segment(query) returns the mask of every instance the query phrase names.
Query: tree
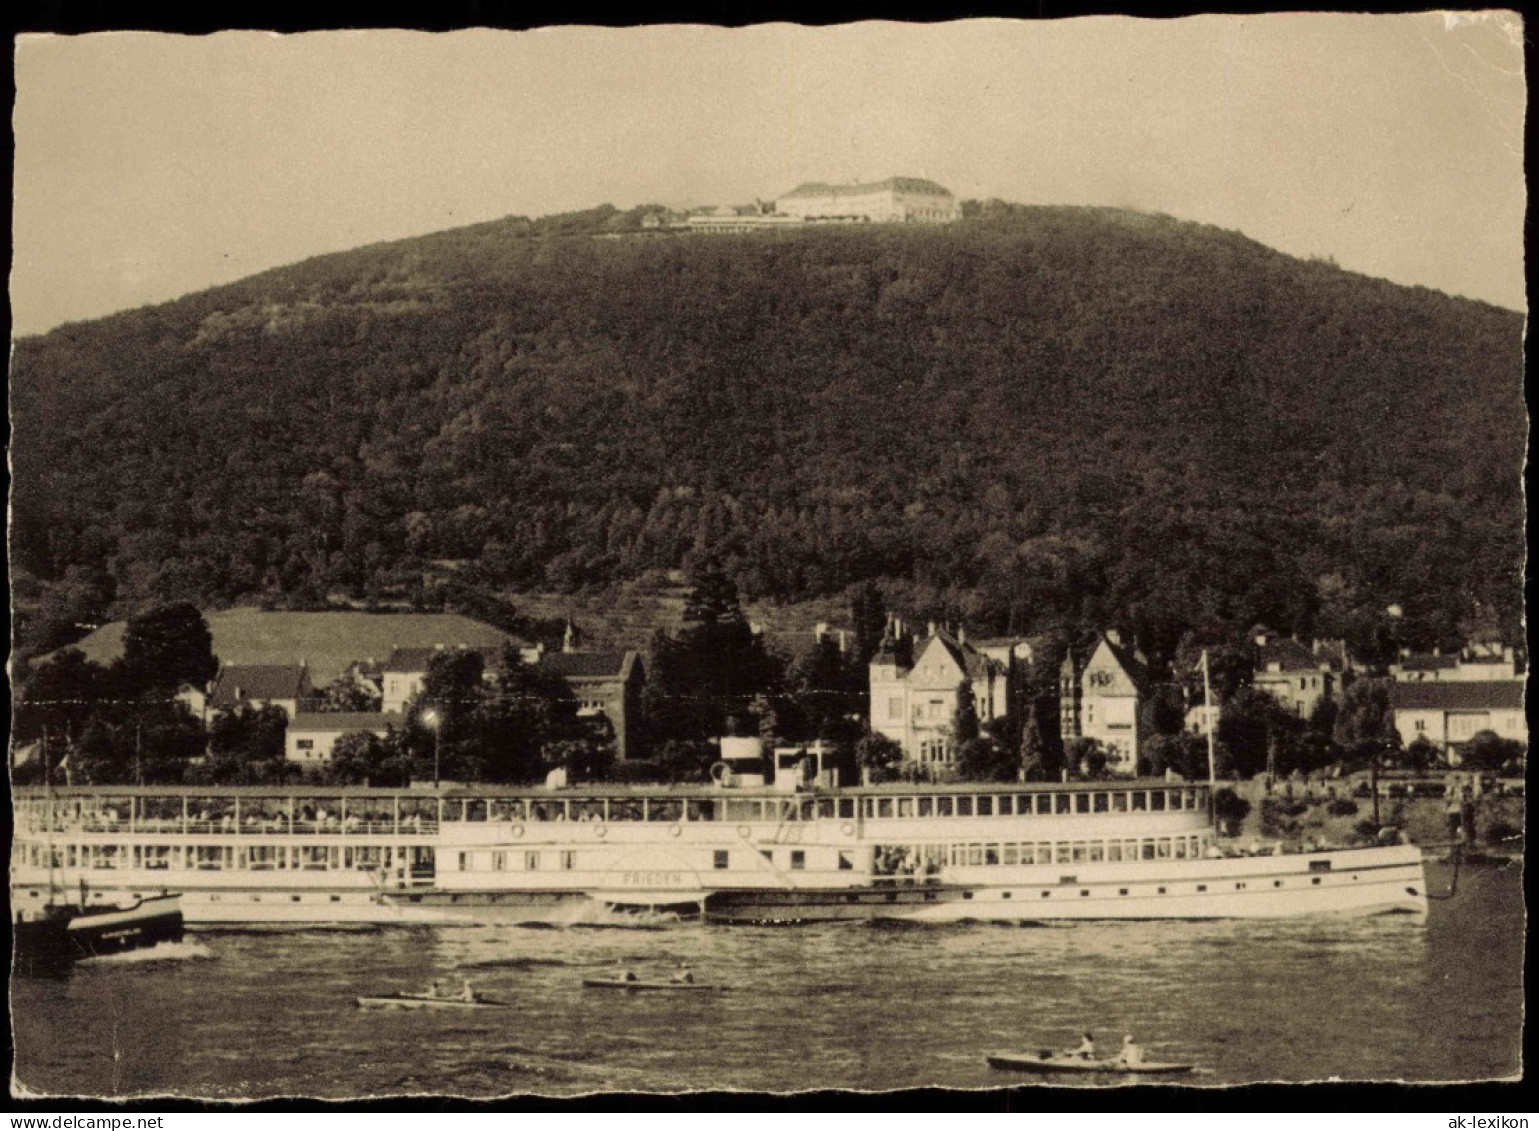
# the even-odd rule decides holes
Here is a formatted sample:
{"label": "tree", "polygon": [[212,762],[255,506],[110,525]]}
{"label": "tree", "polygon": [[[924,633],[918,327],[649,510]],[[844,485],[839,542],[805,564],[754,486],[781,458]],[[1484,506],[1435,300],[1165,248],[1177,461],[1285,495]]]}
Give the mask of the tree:
{"label": "tree", "polygon": [[230,710],[217,712],[209,728],[208,747],[210,777],[217,782],[232,784],[275,784],[284,781],[286,767],[285,742],[289,716],[281,707],[269,705],[257,709],[242,703]]}
{"label": "tree", "polygon": [[904,756],[901,745],[887,736],[873,731],[865,734],[855,743],[855,760],[863,774],[873,782],[889,780]]}
{"label": "tree", "polygon": [[1216,725],[1216,739],[1227,756],[1227,770],[1248,777],[1266,770],[1275,744],[1283,742],[1302,729],[1302,722],[1290,713],[1269,693],[1250,687],[1243,687],[1225,701]]}
{"label": "tree", "polygon": [[980,731],[979,718],[976,707],[976,699],[970,680],[964,678],[957,686],[955,711],[952,727],[953,738],[959,747],[979,738]]}
{"label": "tree", "polygon": [[1213,805],[1214,815],[1223,830],[1230,835],[1234,835],[1251,810],[1250,802],[1239,796],[1233,789],[1225,787],[1213,792]]}
{"label": "tree", "polygon": [[1500,738],[1493,730],[1482,730],[1471,737],[1459,750],[1461,765],[1478,772],[1497,772],[1509,764],[1524,758],[1526,751],[1524,744],[1516,740]]}
{"label": "tree", "polygon": [[1404,758],[1407,765],[1418,772],[1435,766],[1441,760],[1441,752],[1436,744],[1423,735],[1417,735],[1404,751]]}
{"label": "tree", "polygon": [[855,593],[851,602],[851,613],[854,637],[851,664],[863,673],[880,644],[885,633],[887,622],[887,613],[881,592],[874,582],[867,580]]}
{"label": "tree", "polygon": [[653,743],[675,740],[690,742],[720,737],[728,716],[745,711],[757,695],[777,696],[783,683],[780,665],[767,652],[742,615],[735,587],[718,563],[709,558],[696,572],[694,586],[686,601],[684,626],[675,638],[661,632],[654,637],[648,683],[644,695],[644,713]]}
{"label": "tree", "polygon": [[992,782],[1015,781],[1018,775],[1019,763],[1016,755],[991,737],[975,737],[959,745],[956,761],[957,774],[964,780]]}
{"label": "tree", "polygon": [[145,689],[172,690],[184,685],[204,688],[218,671],[218,662],[212,651],[212,636],[202,615],[191,603],[176,603],[158,607],[128,620],[124,633],[122,661],[123,669],[132,684]]}
{"label": "tree", "polygon": [[1097,739],[1086,737],[1078,737],[1064,744],[1064,764],[1074,774],[1085,777],[1092,776],[1103,771],[1107,762],[1105,750]]}
{"label": "tree", "polygon": [[322,712],[349,713],[375,713],[381,709],[381,698],[349,676],[344,674],[322,689],[315,709]]}
{"label": "tree", "polygon": [[1035,706],[1028,711],[1027,719],[1022,731],[1020,761],[1022,779],[1029,781],[1039,781],[1048,779],[1048,766],[1049,756]]}
{"label": "tree", "polygon": [[1375,755],[1398,745],[1399,737],[1394,722],[1391,680],[1366,678],[1355,680],[1343,694],[1335,725],[1335,740],[1344,750],[1358,760]]}
{"label": "tree", "polygon": [[353,784],[380,787],[402,787],[408,785],[410,777],[409,761],[405,755],[401,732],[389,727],[384,737],[367,731],[340,735],[334,743],[329,770],[331,779],[340,784]]}
{"label": "tree", "polygon": [[1205,780],[1208,776],[1208,749],[1205,737],[1191,732],[1184,732],[1177,734],[1152,736],[1142,744],[1141,753],[1145,771],[1160,776],[1172,770],[1187,780]]}

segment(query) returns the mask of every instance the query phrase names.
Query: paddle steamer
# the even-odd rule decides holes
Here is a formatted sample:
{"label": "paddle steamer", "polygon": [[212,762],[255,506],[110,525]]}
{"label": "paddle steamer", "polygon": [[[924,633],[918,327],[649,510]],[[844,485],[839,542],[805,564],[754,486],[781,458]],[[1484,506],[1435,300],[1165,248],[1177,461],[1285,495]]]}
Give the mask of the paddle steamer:
{"label": "paddle steamer", "polygon": [[1017,785],[886,785],[838,789],[709,785],[515,790],[489,786],[397,789],[96,787],[15,792],[12,907],[23,913],[46,902],[51,872],[87,879],[92,899],[114,905],[173,889],[189,924],[315,924],[571,920],[597,908],[672,908],[724,922],[770,923],[881,917],[934,921],[1274,917],[1329,913],[1426,912],[1427,897],[1420,849],[1412,845],[1246,854],[1223,848],[1213,832],[1206,784],[1130,780]]}

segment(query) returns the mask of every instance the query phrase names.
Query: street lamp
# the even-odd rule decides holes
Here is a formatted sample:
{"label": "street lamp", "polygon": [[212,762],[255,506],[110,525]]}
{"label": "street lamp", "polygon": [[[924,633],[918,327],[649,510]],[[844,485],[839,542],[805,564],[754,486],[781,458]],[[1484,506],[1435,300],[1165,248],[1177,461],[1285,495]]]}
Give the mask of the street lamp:
{"label": "street lamp", "polygon": [[433,783],[436,790],[439,786],[441,762],[441,731],[442,717],[437,708],[430,708],[421,715],[421,722],[433,730],[435,736],[434,757],[434,772]]}

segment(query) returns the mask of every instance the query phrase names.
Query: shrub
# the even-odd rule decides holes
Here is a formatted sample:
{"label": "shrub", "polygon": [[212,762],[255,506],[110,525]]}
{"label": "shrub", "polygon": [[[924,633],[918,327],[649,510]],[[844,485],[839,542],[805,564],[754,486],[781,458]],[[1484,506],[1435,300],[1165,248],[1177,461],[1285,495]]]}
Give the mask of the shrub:
{"label": "shrub", "polygon": [[1497,846],[1505,844],[1511,845],[1521,840],[1524,835],[1524,830],[1504,820],[1496,820],[1487,826],[1484,832],[1484,840],[1488,845]]}
{"label": "shrub", "polygon": [[1358,805],[1350,799],[1339,799],[1331,801],[1327,807],[1327,811],[1331,816],[1342,817],[1355,816],[1359,811]]}

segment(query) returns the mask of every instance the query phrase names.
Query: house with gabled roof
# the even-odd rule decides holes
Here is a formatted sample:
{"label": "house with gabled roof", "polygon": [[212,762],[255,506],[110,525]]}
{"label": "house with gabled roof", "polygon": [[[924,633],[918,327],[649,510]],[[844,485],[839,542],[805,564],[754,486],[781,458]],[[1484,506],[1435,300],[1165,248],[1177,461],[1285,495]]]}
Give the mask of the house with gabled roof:
{"label": "house with gabled roof", "polygon": [[383,737],[393,728],[399,730],[404,724],[404,717],[398,714],[347,712],[331,712],[315,713],[301,712],[291,718],[285,737],[285,760],[304,766],[323,766],[331,762],[336,741],[345,734],[367,733]]}
{"label": "house with gabled roof", "polygon": [[1147,667],[1135,651],[1124,646],[1117,631],[1108,629],[1083,648],[1070,648],[1060,670],[1060,730],[1065,743],[1079,737],[1096,740],[1107,754],[1106,772],[1121,776],[1136,776],[1142,738],[1139,706],[1149,686]]}
{"label": "house with gabled roof", "polygon": [[[479,653],[485,665],[485,679],[493,679],[504,645],[477,645],[468,648],[462,645],[439,644],[429,647],[396,647],[383,665],[381,710],[385,713],[400,713],[421,691],[434,655],[456,648]],[[525,663],[537,663],[544,652],[543,645],[530,645],[509,641],[517,647]]]}
{"label": "house with gabled roof", "polygon": [[959,689],[965,681],[971,687],[980,724],[1004,716],[1008,709],[1007,666],[968,644],[964,629],[953,633],[932,623],[926,638],[912,645],[912,663],[906,661],[903,644],[890,632],[871,659],[869,671],[869,705],[871,728],[901,744],[906,757],[932,773],[947,769],[956,759],[954,728]]}
{"label": "house with gabled roof", "polygon": [[1390,686],[1395,725],[1404,746],[1422,737],[1442,749],[1452,764],[1458,765],[1460,748],[1479,732],[1489,730],[1501,737],[1528,743],[1528,732],[1524,703],[1525,683],[1519,679],[1485,680],[1454,679],[1446,680],[1409,681],[1397,680]]}
{"label": "house with gabled roof", "polygon": [[205,703],[209,711],[231,710],[243,705],[257,710],[267,706],[281,707],[291,719],[308,705],[314,694],[307,666],[302,662],[297,665],[229,665],[221,668]]}
{"label": "house with gabled roof", "polygon": [[1293,639],[1282,636],[1258,626],[1252,633],[1254,656],[1252,686],[1273,695],[1288,711],[1307,719],[1322,699],[1331,699],[1338,689],[1340,673],[1328,654],[1322,654]]}

